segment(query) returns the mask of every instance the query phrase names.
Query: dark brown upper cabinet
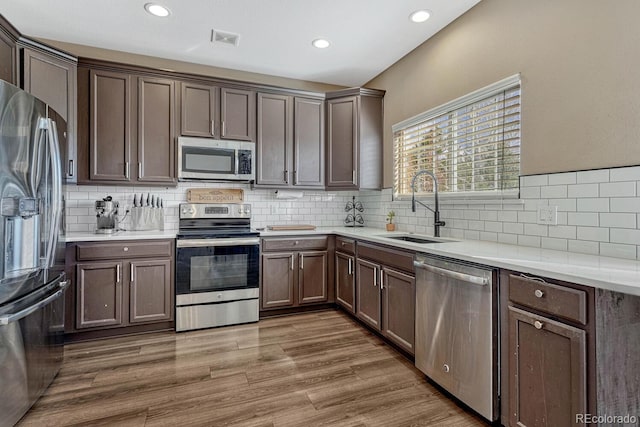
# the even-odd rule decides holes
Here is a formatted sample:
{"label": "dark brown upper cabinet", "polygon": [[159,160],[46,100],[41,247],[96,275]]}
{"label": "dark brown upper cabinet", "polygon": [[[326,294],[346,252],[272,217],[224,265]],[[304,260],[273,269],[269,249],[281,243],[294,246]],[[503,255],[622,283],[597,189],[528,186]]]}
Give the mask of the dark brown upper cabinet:
{"label": "dark brown upper cabinet", "polygon": [[138,77],[138,126],[137,153],[138,157],[137,168],[137,181],[157,183],[164,182],[171,184],[176,183],[175,164],[176,147],[175,116],[175,84],[174,80],[144,77]]}
{"label": "dark brown upper cabinet", "polygon": [[22,61],[22,85],[24,90],[32,94],[53,108],[67,124],[65,164],[63,166],[66,182],[73,183],[77,181],[77,145],[76,141],[77,127],[76,123],[77,111],[77,58],[50,49],[46,50],[39,45],[31,45],[26,39],[21,39],[18,44]]}
{"label": "dark brown upper cabinet", "polygon": [[18,84],[17,78],[18,72],[18,61],[16,44],[20,35],[14,27],[0,15],[0,79],[1,79],[16,85]]}
{"label": "dark brown upper cabinet", "polygon": [[324,188],[324,108],[322,99],[303,98],[277,94],[258,93],[257,142],[257,186],[286,188],[290,187],[303,188]]}
{"label": "dark brown upper cabinet", "polygon": [[330,189],[352,190],[357,189],[380,189],[382,185],[382,138],[383,116],[383,100],[384,92],[375,90],[357,88],[334,92],[327,94],[327,171],[326,186]]}
{"label": "dark brown upper cabinet", "polygon": [[130,185],[134,184],[157,185],[176,185],[176,97],[176,84],[174,80],[160,77],[136,75],[128,70],[120,70],[96,68],[87,68],[80,66],[78,72],[79,126],[78,143],[79,182]]}
{"label": "dark brown upper cabinet", "polygon": [[254,91],[231,88],[220,88],[216,86],[190,82],[181,82],[181,135],[190,136],[249,141],[255,141],[255,102],[256,95]]}

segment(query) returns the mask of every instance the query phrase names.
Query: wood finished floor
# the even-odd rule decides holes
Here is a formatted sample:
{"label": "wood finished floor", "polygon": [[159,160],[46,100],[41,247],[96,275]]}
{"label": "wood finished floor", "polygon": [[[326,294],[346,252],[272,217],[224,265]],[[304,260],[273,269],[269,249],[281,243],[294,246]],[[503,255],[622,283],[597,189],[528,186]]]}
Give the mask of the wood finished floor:
{"label": "wood finished floor", "polygon": [[424,376],[406,359],[340,311],[325,311],[263,320],[256,324],[235,326],[176,334],[169,332],[66,345],[63,368],[47,392],[21,421],[20,426],[96,425],[137,426],[187,426],[192,425],[227,426],[487,426],[479,418],[463,410],[426,382]]}

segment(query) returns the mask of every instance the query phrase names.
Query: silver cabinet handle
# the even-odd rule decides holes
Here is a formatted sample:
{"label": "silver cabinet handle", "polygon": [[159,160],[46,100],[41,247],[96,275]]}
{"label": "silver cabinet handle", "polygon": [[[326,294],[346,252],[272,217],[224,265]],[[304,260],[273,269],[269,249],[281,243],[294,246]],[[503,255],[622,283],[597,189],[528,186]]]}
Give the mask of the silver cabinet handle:
{"label": "silver cabinet handle", "polygon": [[116,283],[120,283],[120,264],[117,264],[116,269],[116,275],[117,273],[116,279]]}
{"label": "silver cabinet handle", "polygon": [[542,290],[536,289],[534,293],[534,295],[538,298],[542,298],[544,296],[544,292]]}
{"label": "silver cabinet handle", "polygon": [[222,121],[221,130],[221,136],[226,136],[226,132],[225,121]]}
{"label": "silver cabinet handle", "polygon": [[70,177],[74,176],[74,162],[71,158],[71,160],[69,160],[69,171],[68,173]]}
{"label": "silver cabinet handle", "polygon": [[142,177],[142,163],[140,162],[138,162],[138,179],[141,179]]}
{"label": "silver cabinet handle", "polygon": [[544,280],[544,279],[536,277],[528,276],[524,274],[522,274],[521,272],[520,277],[530,280],[536,281],[540,283],[547,284],[549,283]]}
{"label": "silver cabinet handle", "polygon": [[543,328],[543,326],[544,326],[542,322],[536,320],[534,323],[534,327],[539,330]]}
{"label": "silver cabinet handle", "polygon": [[380,271],[380,288],[381,290],[384,289],[383,274],[384,274],[383,272],[383,268],[381,268]]}
{"label": "silver cabinet handle", "polygon": [[352,172],[352,180],[355,185],[356,183],[356,172],[354,169]]}
{"label": "silver cabinet handle", "polygon": [[130,265],[130,282],[134,282],[134,269],[132,265]]}
{"label": "silver cabinet handle", "polygon": [[130,166],[129,162],[125,162],[125,178],[128,179],[129,179],[130,175]]}
{"label": "silver cabinet handle", "polygon": [[291,260],[290,269],[293,270],[294,268],[294,256],[295,255],[291,254]]}
{"label": "silver cabinet handle", "polygon": [[374,268],[374,281],[373,286],[375,287],[377,286],[378,274],[378,269],[376,268]]}
{"label": "silver cabinet handle", "polygon": [[303,270],[304,268],[304,254],[301,253],[299,254],[300,258],[300,270]]}
{"label": "silver cabinet handle", "polygon": [[212,136],[215,135],[215,124],[214,120],[211,120],[211,134]]}
{"label": "silver cabinet handle", "polygon": [[351,275],[352,275],[352,260],[350,257],[348,260],[348,274]]}

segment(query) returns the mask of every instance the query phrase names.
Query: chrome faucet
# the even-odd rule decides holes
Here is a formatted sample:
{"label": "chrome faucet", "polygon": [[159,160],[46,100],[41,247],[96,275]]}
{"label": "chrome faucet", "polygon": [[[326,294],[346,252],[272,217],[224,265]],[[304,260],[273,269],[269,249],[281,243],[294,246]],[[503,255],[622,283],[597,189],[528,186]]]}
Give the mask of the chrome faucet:
{"label": "chrome faucet", "polygon": [[[416,202],[424,207],[434,213],[434,237],[440,237],[440,227],[445,225],[445,221],[440,221],[440,217],[438,195],[438,184],[436,176],[431,172],[427,170],[419,170],[414,176],[411,183],[412,195],[412,212],[416,212]],[[422,175],[427,175],[432,178],[434,183],[434,187],[435,209],[434,209],[415,199],[415,187],[416,179]]]}

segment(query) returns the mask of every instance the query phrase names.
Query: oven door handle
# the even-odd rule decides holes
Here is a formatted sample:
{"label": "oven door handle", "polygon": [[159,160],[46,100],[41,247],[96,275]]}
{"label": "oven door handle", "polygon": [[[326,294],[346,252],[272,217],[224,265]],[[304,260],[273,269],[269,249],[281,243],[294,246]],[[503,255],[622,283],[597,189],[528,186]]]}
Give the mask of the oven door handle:
{"label": "oven door handle", "polygon": [[189,248],[208,247],[231,246],[240,246],[259,245],[259,238],[221,238],[219,239],[178,239],[176,243],[176,248]]}

